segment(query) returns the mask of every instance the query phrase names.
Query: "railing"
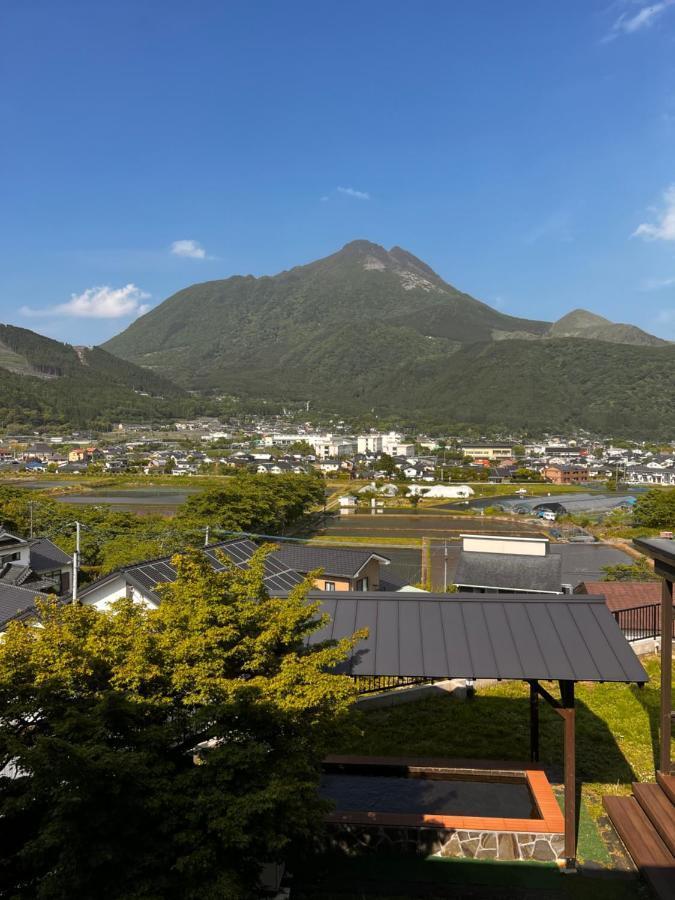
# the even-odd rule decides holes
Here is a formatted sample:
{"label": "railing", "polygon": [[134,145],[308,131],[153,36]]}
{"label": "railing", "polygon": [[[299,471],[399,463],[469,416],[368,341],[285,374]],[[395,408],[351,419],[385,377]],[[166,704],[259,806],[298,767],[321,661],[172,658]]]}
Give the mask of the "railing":
{"label": "railing", "polygon": [[392,689],[404,686],[428,683],[435,681],[433,679],[422,677],[373,676],[356,676],[355,681],[357,685],[359,694],[373,693]]}
{"label": "railing", "polygon": [[[661,604],[653,604],[614,611],[613,615],[627,640],[631,642],[646,639],[659,637],[661,633]],[[673,626],[673,634],[675,637],[675,620]]]}

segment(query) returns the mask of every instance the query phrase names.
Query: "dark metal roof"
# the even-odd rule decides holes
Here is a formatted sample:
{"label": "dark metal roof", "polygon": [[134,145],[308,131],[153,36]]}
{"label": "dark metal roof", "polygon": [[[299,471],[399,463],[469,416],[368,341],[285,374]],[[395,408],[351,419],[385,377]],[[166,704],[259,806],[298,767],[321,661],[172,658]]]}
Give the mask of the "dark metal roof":
{"label": "dark metal roof", "polygon": [[356,676],[407,676],[590,681],[645,682],[649,679],[601,597],[563,595],[556,598],[532,595],[414,594],[375,592],[336,595],[313,591],[309,597],[321,600],[321,613],[329,613],[329,623],[310,637],[310,644],[351,636],[356,630],[367,627],[369,634],[357,646],[342,670]]}
{"label": "dark metal roof", "polygon": [[[159,584],[173,582],[176,578],[176,571],[171,562],[172,557],[168,556],[122,568],[105,579],[117,577],[121,574],[125,575],[141,589],[159,600],[155,590]],[[221,552],[240,568],[245,569],[258,547],[250,540],[244,539],[217,543],[202,550],[215,571],[222,571],[225,567],[219,556]],[[302,581],[301,576],[270,554],[265,561],[265,583],[269,593],[287,593]],[[103,583],[99,581],[87,586],[80,594],[83,598],[89,590]]]}
{"label": "dark metal roof", "polygon": [[287,545],[283,544],[274,554],[275,558],[283,562],[290,568],[298,572],[306,573],[319,568],[323,569],[325,574],[348,578],[354,578],[371,559],[375,558],[385,565],[389,565],[389,559],[371,551],[326,547],[295,545]]}
{"label": "dark metal roof", "polygon": [[563,584],[575,585],[583,581],[601,581],[604,576],[604,566],[633,562],[632,558],[620,547],[599,543],[579,544],[570,543],[550,544],[549,553],[553,555],[559,555],[562,561],[561,579]]}
{"label": "dark metal roof", "polygon": [[453,582],[459,586],[553,593],[561,593],[561,559],[558,555],[532,556],[515,554],[478,552],[461,550]]}
{"label": "dark metal roof", "polygon": [[0,587],[0,628],[4,627],[11,620],[33,612],[36,598],[45,599],[48,595],[33,589],[2,583]]}
{"label": "dark metal roof", "polygon": [[671,583],[675,583],[675,541],[667,538],[636,538],[633,542],[637,549],[653,559],[655,573]]}

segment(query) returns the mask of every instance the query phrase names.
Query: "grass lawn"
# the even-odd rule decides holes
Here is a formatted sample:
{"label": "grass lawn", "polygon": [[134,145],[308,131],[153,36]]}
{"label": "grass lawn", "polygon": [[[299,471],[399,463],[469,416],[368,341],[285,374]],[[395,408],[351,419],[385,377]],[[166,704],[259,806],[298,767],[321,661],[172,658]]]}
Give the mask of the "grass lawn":
{"label": "grass lawn", "polygon": [[[299,898],[357,897],[363,900],[391,897],[427,898],[458,897],[564,900],[569,897],[608,900],[650,897],[649,891],[629,872],[616,871],[618,845],[602,812],[602,794],[630,794],[631,781],[653,781],[658,744],[659,660],[652,657],[642,660],[652,680],[643,688],[620,684],[581,684],[577,686],[577,775],[581,788],[578,858],[582,862],[605,871],[563,876],[551,865],[476,862],[471,860],[420,860],[372,858],[334,861],[323,858],[303,879],[314,893],[299,893]],[[529,754],[529,695],[527,686],[518,682],[505,682],[480,689],[472,699],[463,700],[440,696],[401,706],[354,713],[359,731],[334,748],[334,752],[370,755],[408,755],[527,761]],[[562,721],[543,701],[540,706],[541,756],[560,801],[563,757]],[[555,684],[547,687],[557,696]]]}
{"label": "grass lawn", "polygon": [[[527,760],[529,756],[529,689],[522,682],[503,682],[490,687],[481,688],[472,699],[461,701],[449,696],[434,697],[416,703],[357,713],[360,734],[334,752],[380,755],[412,755]],[[651,680],[644,688],[621,684],[578,684],[577,689],[577,775],[583,786],[583,797],[595,819],[599,813],[601,795],[605,793],[626,794],[633,780],[653,780],[657,750],[659,701],[659,662],[656,656],[642,660]],[[554,781],[561,781],[563,756],[562,721],[548,705],[542,702],[540,708],[541,761],[547,766]],[[556,685],[547,685],[556,694]]]}
{"label": "grass lawn", "polygon": [[293,880],[292,900],[405,900],[502,900],[650,900],[650,892],[633,872],[580,872],[575,875],[563,875],[554,864],[441,859],[435,858],[426,860],[396,857],[372,856],[359,858],[320,858],[302,862],[301,875]]}

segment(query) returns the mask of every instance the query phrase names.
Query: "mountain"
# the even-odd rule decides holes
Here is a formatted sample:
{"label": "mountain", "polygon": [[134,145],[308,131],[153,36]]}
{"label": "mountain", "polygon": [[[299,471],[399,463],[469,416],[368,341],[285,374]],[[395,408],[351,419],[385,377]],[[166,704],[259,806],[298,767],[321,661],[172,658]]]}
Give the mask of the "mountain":
{"label": "mountain", "polygon": [[236,276],[225,280],[194,285],[172,296],[103,346],[112,353],[165,374],[192,388],[226,388],[240,391],[254,368],[264,378],[269,373],[304,367],[303,358],[311,347],[334,342],[337,333],[344,333],[339,345],[356,339],[362,355],[374,325],[393,341],[391,350],[414,358],[449,352],[467,342],[490,340],[494,331],[542,335],[549,324],[507,316],[447,284],[424,263],[397,246],[390,251],[366,241],[355,241],[331,256],[271,277]]}
{"label": "mountain", "polygon": [[40,335],[32,331],[8,325],[0,325],[0,422],[3,426],[56,425],[90,426],[95,423],[103,425],[114,421],[158,418],[176,414],[192,404],[185,391],[162,376],[115,357],[99,347],[74,347]]}
{"label": "mountain", "polygon": [[551,325],[546,333],[547,337],[579,337],[617,343],[652,346],[665,345],[667,342],[632,325],[614,323],[603,317],[583,309],[575,309]]}
{"label": "mountain", "polygon": [[[103,346],[112,353],[168,377],[187,388],[281,401],[304,400],[347,414],[372,411],[439,422],[475,422],[515,428],[560,428],[569,423],[600,431],[597,413],[599,407],[615,410],[610,423],[627,435],[649,426],[652,432],[672,428],[658,412],[675,408],[674,347],[628,326],[621,326],[579,311],[555,324],[505,315],[445,282],[428,265],[398,246],[389,250],[367,241],[354,241],[329,257],[269,277],[240,276],[195,285],[176,293]],[[611,375],[614,366],[622,370],[618,377]]]}

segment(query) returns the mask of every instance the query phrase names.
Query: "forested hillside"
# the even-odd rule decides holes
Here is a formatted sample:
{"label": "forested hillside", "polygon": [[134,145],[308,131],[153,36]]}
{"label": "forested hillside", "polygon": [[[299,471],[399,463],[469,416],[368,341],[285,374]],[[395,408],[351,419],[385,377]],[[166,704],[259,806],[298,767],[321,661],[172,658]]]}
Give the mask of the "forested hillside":
{"label": "forested hillside", "polygon": [[113,422],[161,419],[193,412],[200,404],[166,378],[113,356],[101,348],[77,348],[42,336],[29,330],[0,324],[0,427],[11,429],[28,426],[59,425],[106,427]]}
{"label": "forested hillside", "polygon": [[388,250],[366,241],[355,241],[330,257],[269,277],[238,277],[196,285],[178,292],[105,345],[106,349],[190,388],[282,402],[311,400],[315,406],[349,415],[369,413],[397,414],[410,421],[473,424],[504,428],[560,429],[569,426],[633,437],[670,436],[674,425],[675,391],[673,369],[675,346],[631,325],[618,324],[578,308],[554,324],[508,316],[447,284],[426,264],[399,247]]}

